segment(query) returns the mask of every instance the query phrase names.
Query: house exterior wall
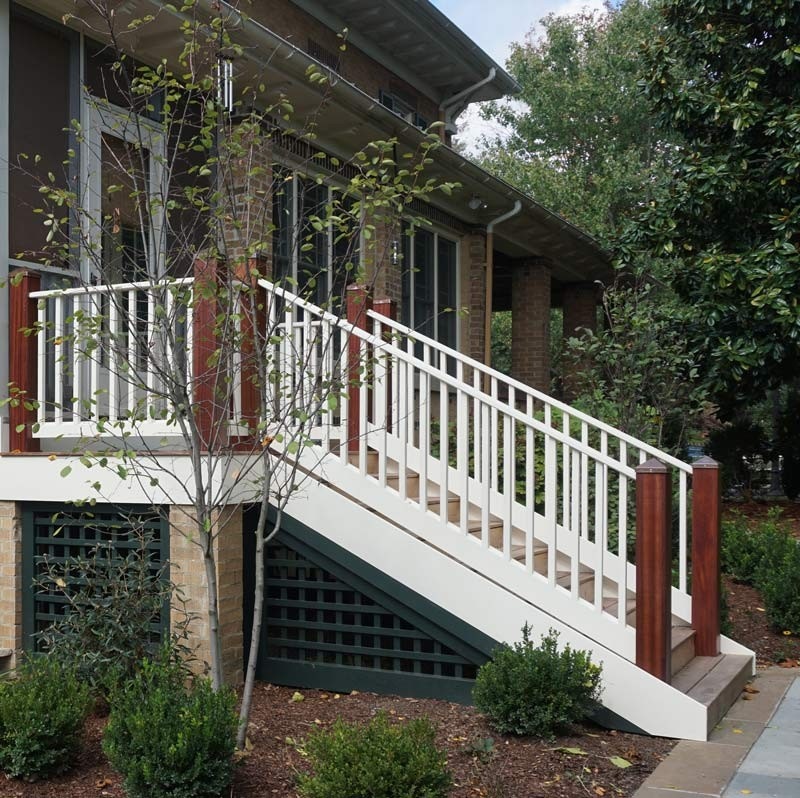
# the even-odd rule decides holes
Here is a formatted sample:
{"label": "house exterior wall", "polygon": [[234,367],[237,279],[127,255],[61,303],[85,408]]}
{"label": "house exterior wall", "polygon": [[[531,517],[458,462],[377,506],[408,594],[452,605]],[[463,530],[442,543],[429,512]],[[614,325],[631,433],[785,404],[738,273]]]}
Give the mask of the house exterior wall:
{"label": "house exterior wall", "polygon": [[22,556],[21,511],[19,503],[11,501],[0,501],[0,654],[3,649],[12,651],[11,657],[0,657],[0,671],[14,667],[18,656],[23,646],[22,623]]}
{"label": "house exterior wall", "polygon": [[388,91],[393,89],[400,92],[405,99],[417,101],[417,112],[432,123],[439,119],[438,105],[377,61],[347,42],[345,51],[340,51],[343,40],[332,30],[315,18],[287,0],[272,0],[268,5],[268,13],[261,20],[257,12],[253,15],[270,29],[303,50],[307,50],[309,37],[331,52],[340,56],[340,71],[344,78],[352,83],[377,100],[380,90]]}
{"label": "house exterior wall", "polygon": [[[195,615],[189,628],[195,659],[193,667],[201,673],[211,658],[207,587],[203,559],[198,545],[194,508],[189,506],[171,506],[169,515],[171,580],[179,587],[184,604],[175,602],[171,615],[173,627],[184,611]],[[223,670],[227,684],[238,685],[243,681],[243,559],[242,507],[231,507],[221,511],[223,526],[219,530],[214,544],[217,566],[219,620],[222,648]]]}

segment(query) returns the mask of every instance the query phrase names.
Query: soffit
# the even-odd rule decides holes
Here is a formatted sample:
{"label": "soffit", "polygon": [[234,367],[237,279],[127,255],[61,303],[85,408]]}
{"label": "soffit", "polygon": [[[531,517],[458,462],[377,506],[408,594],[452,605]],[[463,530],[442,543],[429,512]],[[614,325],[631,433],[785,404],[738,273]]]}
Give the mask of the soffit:
{"label": "soffit", "polygon": [[338,32],[347,27],[350,41],[387,66],[429,95],[435,92],[433,99],[441,102],[486,78],[492,68],[496,70],[495,78],[470,96],[470,102],[495,99],[518,92],[521,87],[495,61],[428,0],[339,0],[334,4],[313,0],[291,0],[298,6]]}

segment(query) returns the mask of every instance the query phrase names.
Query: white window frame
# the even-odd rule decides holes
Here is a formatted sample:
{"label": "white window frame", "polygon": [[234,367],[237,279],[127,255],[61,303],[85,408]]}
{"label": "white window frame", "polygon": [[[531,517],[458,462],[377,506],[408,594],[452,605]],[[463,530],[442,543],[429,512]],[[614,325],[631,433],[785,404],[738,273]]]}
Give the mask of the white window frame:
{"label": "white window frame", "polygon": [[[297,189],[301,180],[315,181],[318,177],[311,174],[301,172],[291,165],[277,162],[273,169],[284,171],[292,176],[290,181],[285,181],[285,185],[291,184],[291,221],[292,225],[290,242],[291,278],[295,283],[290,290],[295,291],[299,283],[298,273],[301,257],[300,248],[301,244],[300,235],[300,193]],[[328,219],[326,234],[326,252],[328,291],[330,292],[333,284],[334,236],[331,222]],[[333,190],[338,187],[334,182],[323,179],[323,185],[327,191],[327,203],[331,202]],[[360,224],[358,252],[362,254],[364,250],[363,229],[363,224]],[[275,183],[273,179],[273,192],[275,189]],[[275,260],[273,252],[273,264]]]}
{"label": "white window frame", "polygon": [[[88,245],[83,247],[81,255],[81,276],[85,282],[95,283],[103,276],[96,273],[94,260],[102,250],[102,138],[104,134],[115,137],[129,144],[142,144],[149,154],[148,190],[151,197],[160,197],[162,201],[152,214],[147,245],[148,271],[156,275],[164,275],[166,266],[163,237],[165,230],[166,171],[165,166],[166,148],[164,131],[162,126],[132,111],[118,107],[83,92],[82,113],[85,134],[81,156],[86,212],[83,234]],[[143,142],[139,133],[147,137]]]}

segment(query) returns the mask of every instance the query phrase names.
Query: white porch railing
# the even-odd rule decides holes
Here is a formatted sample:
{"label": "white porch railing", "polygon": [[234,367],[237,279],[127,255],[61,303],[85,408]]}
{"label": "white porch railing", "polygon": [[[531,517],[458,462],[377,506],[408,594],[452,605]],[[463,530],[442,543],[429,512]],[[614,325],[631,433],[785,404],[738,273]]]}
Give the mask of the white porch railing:
{"label": "white porch railing", "polygon": [[192,396],[192,278],[154,283],[150,281],[33,292],[30,297],[38,301],[37,334],[37,438],[115,436],[134,433],[143,436],[168,436],[180,434],[173,411],[175,387],[183,385]]}

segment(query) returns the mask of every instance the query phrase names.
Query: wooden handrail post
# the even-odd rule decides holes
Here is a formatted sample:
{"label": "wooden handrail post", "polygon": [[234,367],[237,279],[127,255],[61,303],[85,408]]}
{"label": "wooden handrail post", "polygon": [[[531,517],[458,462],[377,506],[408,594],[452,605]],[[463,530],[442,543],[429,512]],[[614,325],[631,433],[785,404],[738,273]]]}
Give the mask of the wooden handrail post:
{"label": "wooden handrail post", "polygon": [[718,463],[709,457],[702,457],[693,463],[692,490],[692,626],[695,630],[695,653],[699,656],[715,656],[719,654],[720,618],[720,468]]}
{"label": "wooden handrail post", "polygon": [[9,382],[17,392],[15,406],[9,405],[9,451],[34,452],[40,450],[39,440],[34,438],[32,428],[38,413],[24,408],[24,402],[36,401],[38,397],[37,375],[38,353],[38,335],[25,335],[24,331],[35,327],[38,317],[38,301],[30,297],[31,293],[41,289],[41,275],[25,270],[16,270],[9,275]]}
{"label": "wooden handrail post", "polygon": [[225,357],[219,357],[218,351],[221,345],[217,318],[220,307],[220,290],[224,283],[224,264],[213,258],[205,260],[198,257],[194,264],[194,278],[192,304],[192,375],[193,403],[196,422],[203,447],[210,450],[228,443],[228,408],[220,406],[228,393],[228,386],[223,371],[225,367]]}
{"label": "wooden handrail post", "polygon": [[657,459],[652,459],[636,467],[636,665],[665,682],[669,682],[671,674],[671,475],[668,467]]}
{"label": "wooden handrail post", "polygon": [[[360,429],[360,388],[362,380],[365,379],[364,368],[366,364],[362,362],[361,343],[359,338],[351,335],[348,340],[348,407],[347,444],[349,452],[359,452],[359,437],[367,431]],[[355,284],[347,287],[346,309],[347,321],[353,326],[366,331],[368,327],[368,312],[371,308],[371,299],[366,286]]]}

